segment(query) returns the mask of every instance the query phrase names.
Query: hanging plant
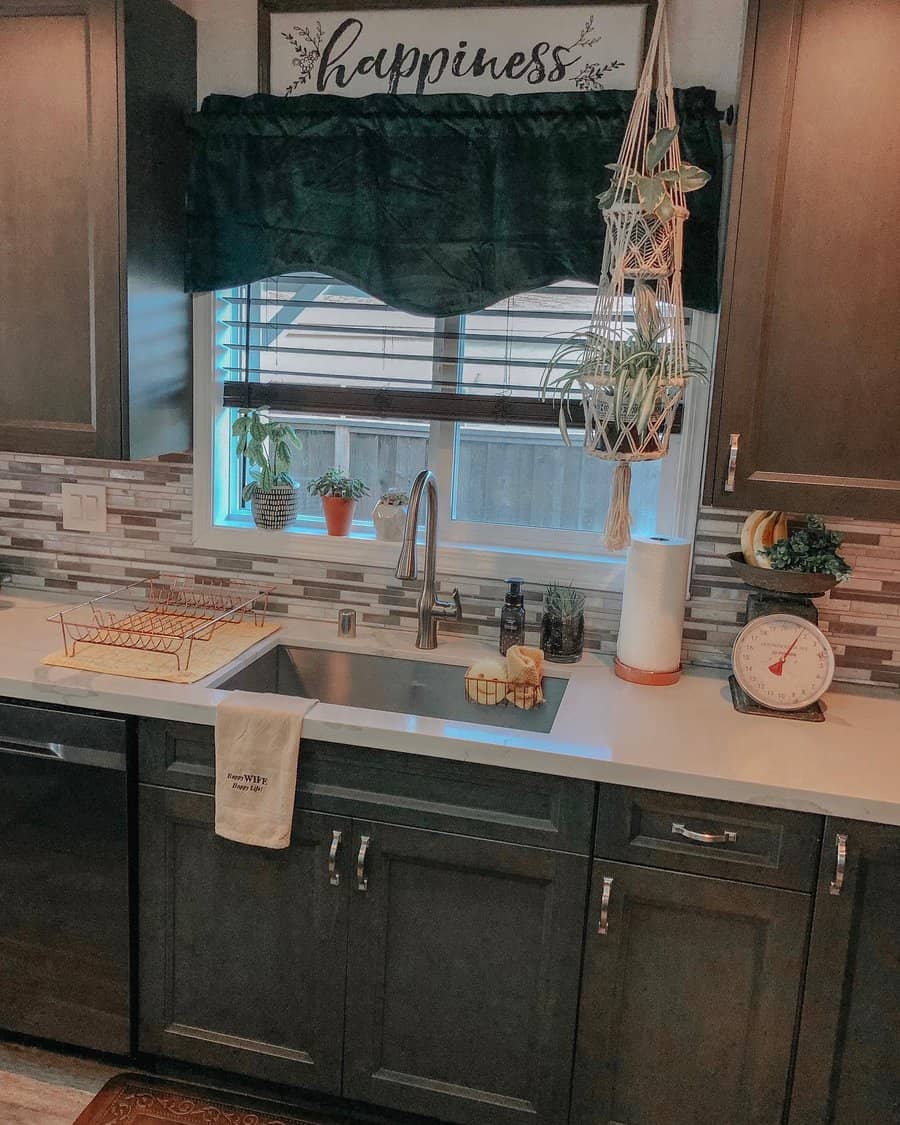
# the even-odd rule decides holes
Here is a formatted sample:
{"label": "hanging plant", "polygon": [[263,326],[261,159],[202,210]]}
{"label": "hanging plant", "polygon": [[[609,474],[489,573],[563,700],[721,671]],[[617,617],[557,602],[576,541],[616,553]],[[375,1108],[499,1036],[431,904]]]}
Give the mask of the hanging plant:
{"label": "hanging plant", "polygon": [[671,193],[672,186],[676,186],[683,194],[698,190],[709,182],[710,174],[693,164],[679,163],[672,167],[663,167],[663,162],[678,135],[678,125],[656,131],[644,150],[643,164],[645,172],[630,169],[617,162],[605,166],[615,173],[609,188],[597,198],[600,209],[610,209],[617,200],[627,204],[638,203],[645,214],[652,214],[665,224],[675,217],[677,204]]}
{"label": "hanging plant", "polygon": [[609,189],[598,198],[607,229],[596,301],[590,327],[560,343],[543,376],[543,394],[559,401],[559,424],[564,440],[570,441],[567,424],[572,398],[580,398],[585,414],[584,446],[590,455],[617,462],[604,539],[609,550],[619,550],[630,545],[630,462],[664,457],[687,379],[706,373],[699,349],[689,348],[685,338],[681,281],[683,225],[688,216],[684,194],[700,189],[710,179],[706,172],[681,160],[669,56],[666,0],[659,1],[647,53],[622,144]]}

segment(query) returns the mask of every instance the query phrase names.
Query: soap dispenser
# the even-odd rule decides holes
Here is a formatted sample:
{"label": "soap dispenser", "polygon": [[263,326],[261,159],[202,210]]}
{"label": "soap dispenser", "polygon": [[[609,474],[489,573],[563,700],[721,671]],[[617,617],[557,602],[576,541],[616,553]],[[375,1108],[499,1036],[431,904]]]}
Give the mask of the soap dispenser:
{"label": "soap dispenser", "polygon": [[501,611],[500,622],[499,652],[505,655],[510,646],[523,644],[525,637],[525,614],[523,588],[524,583],[522,578],[513,577],[506,579],[507,591],[504,605]]}

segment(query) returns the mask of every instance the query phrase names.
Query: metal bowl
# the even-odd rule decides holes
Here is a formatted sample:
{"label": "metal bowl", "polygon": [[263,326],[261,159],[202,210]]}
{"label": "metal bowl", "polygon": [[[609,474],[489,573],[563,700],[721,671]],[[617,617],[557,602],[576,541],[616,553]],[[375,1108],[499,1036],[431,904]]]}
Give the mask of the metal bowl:
{"label": "metal bowl", "polygon": [[825,574],[769,569],[748,565],[740,552],[734,552],[727,556],[735,573],[746,584],[755,588],[778,593],[815,597],[822,596],[834,587],[838,581],[835,576]]}

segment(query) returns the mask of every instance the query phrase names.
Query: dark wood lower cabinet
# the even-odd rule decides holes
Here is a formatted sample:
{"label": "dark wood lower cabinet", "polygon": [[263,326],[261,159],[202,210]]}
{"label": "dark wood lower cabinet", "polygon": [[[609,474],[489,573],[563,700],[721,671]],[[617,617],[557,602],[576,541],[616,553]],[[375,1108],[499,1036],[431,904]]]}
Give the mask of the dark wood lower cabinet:
{"label": "dark wood lower cabinet", "polygon": [[732,1125],[778,1125],[784,1113],[811,901],[809,896],[785,890],[598,860],[593,867],[573,1097],[572,1125],[704,1125],[722,1121]]}
{"label": "dark wood lower cabinet", "polygon": [[588,866],[586,857],[434,832],[354,821],[354,849],[368,835],[365,892],[354,883],[350,933],[344,1093],[353,1098],[468,1125],[503,1125],[524,1120],[539,1125],[562,1125],[567,1119]]}
{"label": "dark wood lower cabinet", "polygon": [[[214,835],[214,798],[205,795],[140,786],[140,859],[141,1011],[139,1046],[142,1051],[326,1092],[340,1093],[341,1085],[348,902],[347,887],[350,820],[306,812],[297,813],[290,848],[278,851],[239,845]],[[340,885],[330,883],[329,852],[335,831],[342,833],[336,870]]]}
{"label": "dark wood lower cabinet", "polygon": [[[900,828],[829,818],[826,823],[821,868],[816,901],[789,1125],[898,1125],[900,1121]],[[846,856],[840,873],[839,844]]]}

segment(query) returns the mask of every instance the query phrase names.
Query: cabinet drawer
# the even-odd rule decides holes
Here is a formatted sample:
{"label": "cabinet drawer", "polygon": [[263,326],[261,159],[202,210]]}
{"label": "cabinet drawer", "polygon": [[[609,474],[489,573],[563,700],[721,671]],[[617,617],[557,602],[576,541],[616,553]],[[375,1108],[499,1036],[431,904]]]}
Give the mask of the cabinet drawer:
{"label": "cabinet drawer", "polygon": [[89,710],[65,708],[50,704],[15,701],[0,698],[0,743],[36,752],[51,751],[56,756],[74,764],[103,765],[124,770],[128,733],[128,722],[125,718]]}
{"label": "cabinet drawer", "polygon": [[[589,855],[595,791],[593,783],[502,768],[304,739],[301,750],[297,792],[297,807],[317,811]],[[142,783],[206,793],[215,791],[214,733],[212,727],[147,719],[140,722],[139,773]]]}
{"label": "cabinet drawer", "polygon": [[595,850],[596,856],[695,874],[706,875],[809,892],[813,888],[823,820],[816,815],[639,789],[600,785]]}

